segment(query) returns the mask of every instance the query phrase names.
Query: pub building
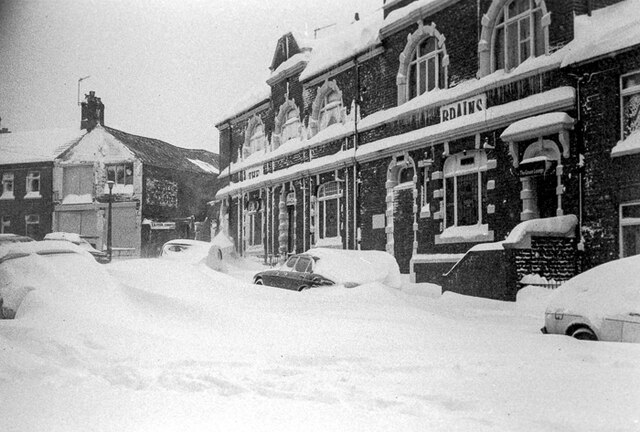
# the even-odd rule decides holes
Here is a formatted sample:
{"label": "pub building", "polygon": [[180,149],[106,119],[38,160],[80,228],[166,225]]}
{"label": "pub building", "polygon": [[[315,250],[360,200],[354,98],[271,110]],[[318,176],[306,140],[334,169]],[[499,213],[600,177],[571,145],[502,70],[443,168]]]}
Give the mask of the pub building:
{"label": "pub building", "polygon": [[[619,132],[591,144],[584,126],[600,107],[585,109],[583,69],[597,63],[589,55],[589,34],[605,27],[607,20],[638,20],[628,11],[637,1],[467,0],[393,0],[384,2],[382,9],[324,37],[313,39],[290,32],[278,39],[268,77],[218,121],[223,185],[210,208],[240,254],[273,263],[313,247],[386,250],[396,258],[402,273],[409,273],[413,282],[435,282],[452,291],[510,300],[529,275],[553,284],[568,279],[588,265],[615,258],[590,252],[616,249],[618,223],[613,216],[604,230],[611,236],[593,236],[594,226],[603,227],[603,220],[585,210],[585,204],[599,193],[594,187],[602,173],[588,157],[612,159],[611,150],[623,137]],[[630,49],[638,53],[639,38],[605,54],[613,64]],[[603,75],[618,83],[624,67],[612,68]],[[589,145],[602,147],[604,151],[593,152]]]}

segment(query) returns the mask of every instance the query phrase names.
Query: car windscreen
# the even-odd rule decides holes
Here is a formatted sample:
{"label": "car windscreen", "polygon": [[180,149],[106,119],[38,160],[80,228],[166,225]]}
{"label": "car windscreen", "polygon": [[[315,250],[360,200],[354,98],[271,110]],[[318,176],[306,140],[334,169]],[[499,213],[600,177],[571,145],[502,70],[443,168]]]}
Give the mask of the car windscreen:
{"label": "car windscreen", "polygon": [[311,259],[304,257],[300,257],[297,262],[295,266],[295,271],[303,273],[306,272],[310,272],[311,270]]}

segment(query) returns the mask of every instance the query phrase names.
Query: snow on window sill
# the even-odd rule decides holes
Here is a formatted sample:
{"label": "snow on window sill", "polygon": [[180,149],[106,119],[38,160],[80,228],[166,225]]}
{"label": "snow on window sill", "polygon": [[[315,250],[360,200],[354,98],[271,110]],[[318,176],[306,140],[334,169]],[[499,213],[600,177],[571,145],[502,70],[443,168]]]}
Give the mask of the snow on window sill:
{"label": "snow on window sill", "polygon": [[26,199],[38,199],[42,198],[42,195],[41,195],[38,190],[37,192],[29,192],[23,197]]}
{"label": "snow on window sill", "polygon": [[[113,187],[112,194],[117,195],[115,194],[126,195],[132,195],[134,191],[133,189],[133,185],[131,184],[124,185],[120,184],[115,184]],[[109,189],[107,184],[105,184],[103,191],[104,194],[107,195],[109,194]]]}
{"label": "snow on window sill", "polygon": [[11,200],[15,199],[15,195],[14,197],[13,193],[6,193],[0,196],[0,200]]}
{"label": "snow on window sill", "polygon": [[439,235],[435,235],[435,244],[465,243],[492,242],[494,239],[494,232],[488,229],[488,224],[476,224],[478,225],[464,226],[454,226],[446,229]]}
{"label": "snow on window sill", "polygon": [[431,217],[430,206],[428,205],[424,205],[420,210],[420,218],[427,218]]}

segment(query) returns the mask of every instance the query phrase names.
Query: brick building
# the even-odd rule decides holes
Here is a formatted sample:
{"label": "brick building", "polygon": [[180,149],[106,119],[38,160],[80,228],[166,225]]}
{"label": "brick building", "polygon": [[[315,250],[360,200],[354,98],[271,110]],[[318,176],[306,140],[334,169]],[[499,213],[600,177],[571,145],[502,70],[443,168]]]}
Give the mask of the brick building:
{"label": "brick building", "polygon": [[0,189],[0,233],[12,233],[26,235],[39,240],[47,233],[51,232],[54,197],[52,192],[54,159],[66,149],[81,139],[85,132],[76,128],[39,131],[0,133],[0,178],[2,182]]}
{"label": "brick building", "polygon": [[218,155],[207,151],[181,148],[159,140],[130,134],[104,125],[104,103],[91,91],[82,104],[82,127],[88,133],[55,158],[53,193],[56,198],[52,230],[79,233],[99,249],[105,249],[108,219],[107,212],[109,197],[108,180],[115,182],[111,191],[112,203],[112,244],[115,255],[157,256],[162,243],[174,238],[196,238],[195,223],[206,219],[206,203],[214,198],[218,168]]}
{"label": "brick building", "polygon": [[[564,281],[581,269],[582,258],[591,264],[619,256],[618,242],[631,244],[637,238],[635,228],[620,228],[619,218],[632,225],[637,207],[637,177],[621,175],[616,165],[634,164],[635,155],[612,157],[612,148],[622,139],[628,148],[630,132],[619,133],[621,121],[634,130],[637,120],[621,120],[621,97],[634,98],[640,35],[628,29],[638,27],[637,0],[613,1],[505,0],[394,0],[385,2],[381,12],[357,21],[328,38],[313,40],[289,33],[278,41],[266,83],[218,122],[223,178],[229,183],[217,193],[217,208],[222,226],[227,230],[241,253],[273,259],[316,246],[386,250],[395,256],[402,271],[417,281],[442,282],[441,275],[448,270],[457,287],[443,282],[447,288],[478,294],[496,273],[486,265],[491,254],[504,272],[505,292],[482,295],[513,299],[518,281],[529,274]],[[592,37],[604,34],[609,20],[630,22],[625,35],[613,50]],[[594,93],[608,100],[607,106],[593,103]],[[591,127],[604,115],[609,123]],[[595,56],[594,44],[605,52]]]}

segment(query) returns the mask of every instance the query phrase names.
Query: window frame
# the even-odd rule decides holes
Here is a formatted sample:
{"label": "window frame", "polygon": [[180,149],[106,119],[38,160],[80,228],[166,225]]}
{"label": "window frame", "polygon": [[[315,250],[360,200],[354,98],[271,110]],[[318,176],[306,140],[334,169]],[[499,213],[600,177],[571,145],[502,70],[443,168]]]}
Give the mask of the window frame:
{"label": "window frame", "polygon": [[[39,237],[40,223],[40,215],[38,214],[28,214],[26,215],[25,216],[25,235],[30,237],[35,238]],[[30,233],[30,226],[37,226],[36,231],[37,231],[36,235]],[[30,221],[30,218],[32,218],[38,221]]]}
{"label": "window frame", "polygon": [[627,218],[623,217],[623,207],[631,207],[635,206],[640,207],[640,200],[635,200],[637,201],[632,201],[620,203],[619,208],[619,257],[622,258],[634,255],[625,255],[624,244],[624,238],[623,233],[624,227],[631,227],[636,226],[640,228],[640,217],[636,218],[632,217]]}
{"label": "window frame", "polygon": [[[340,224],[341,224],[340,205],[340,199],[342,198],[343,194],[342,182],[338,180],[333,180],[324,183],[318,187],[317,198],[317,204],[318,208],[316,213],[319,218],[322,210],[322,221],[321,230],[318,226],[318,240],[337,239],[341,239]],[[327,236],[327,203],[334,200],[336,203],[336,220],[335,224],[336,236]],[[333,193],[328,195],[323,193],[328,186],[335,184],[337,190]]]}
{"label": "window frame", "polygon": [[8,215],[3,215],[0,219],[0,233],[3,234],[7,233],[11,233],[11,217]]}
{"label": "window frame", "polygon": [[[38,170],[29,170],[26,177],[26,193],[25,198],[42,198],[41,191],[41,172]],[[37,188],[33,189],[33,184],[37,179]]]}
{"label": "window frame", "polygon": [[[444,163],[443,172],[443,224],[444,228],[479,225],[483,225],[483,206],[484,202],[483,198],[486,193],[486,185],[483,184],[483,174],[487,172],[488,168],[486,152],[482,150],[473,150],[458,153],[448,156]],[[460,178],[471,176],[475,175],[475,183],[476,213],[477,219],[476,223],[463,225],[459,223],[461,211],[458,191]],[[449,195],[448,190],[448,179],[453,179],[452,203],[447,199]],[[473,167],[463,167],[462,160],[472,157],[474,158]],[[451,203],[453,206],[453,215],[449,214],[448,208]],[[450,216],[453,216],[453,223],[450,223]]]}
{"label": "window frame", "polygon": [[[263,245],[263,239],[264,235],[263,228],[263,211],[261,203],[259,199],[248,200],[247,207],[247,233],[246,237],[247,247],[250,248],[258,247]],[[256,239],[257,228],[259,228],[259,235]]]}
{"label": "window frame", "polygon": [[[3,172],[2,175],[2,192],[0,195],[0,199],[15,199],[15,174],[12,172]],[[11,184],[9,188],[6,187],[7,184]]]}
{"label": "window frame", "polygon": [[[508,72],[516,68],[529,59],[548,54],[548,39],[545,32],[548,27],[544,22],[546,15],[546,8],[540,0],[511,0],[505,2],[499,7],[492,30],[491,45],[491,73],[502,69]],[[519,1],[528,1],[528,9],[511,16],[509,14],[509,7]],[[510,39],[509,27],[515,24],[515,42]],[[528,29],[527,35],[523,36],[521,23],[525,20],[529,21],[526,28]],[[517,61],[511,65],[509,55],[515,48]],[[523,45],[527,46],[529,53],[526,58],[522,59],[523,51]],[[502,43],[502,50],[497,49],[500,38]],[[501,61],[497,60],[501,54]]]}
{"label": "window frame", "polygon": [[[625,136],[625,105],[624,101],[625,97],[636,95],[640,96],[640,69],[630,72],[626,73],[620,76],[620,136],[622,140],[626,139],[630,134],[637,130],[640,130],[640,125],[639,123],[638,128],[631,130],[628,135]],[[638,75],[639,83],[629,88],[624,88],[624,80],[634,75]]]}
{"label": "window frame", "polygon": [[[437,37],[430,35],[417,42],[407,67],[407,78],[406,99],[410,100],[432,91],[444,88],[446,88],[446,81],[441,88],[441,75],[444,82],[446,75],[444,69],[443,60],[445,53],[443,47],[439,47],[439,42]],[[434,87],[429,90],[429,62],[432,58],[435,62],[434,69],[435,76],[433,77]],[[420,51],[423,45],[430,40],[434,42],[433,49],[426,54],[422,54]],[[426,89],[421,89],[422,75],[423,70],[425,74],[423,83]],[[412,95],[412,84],[415,85],[415,95]],[[413,77],[411,71],[414,70]],[[424,65],[423,69],[419,66]]]}

